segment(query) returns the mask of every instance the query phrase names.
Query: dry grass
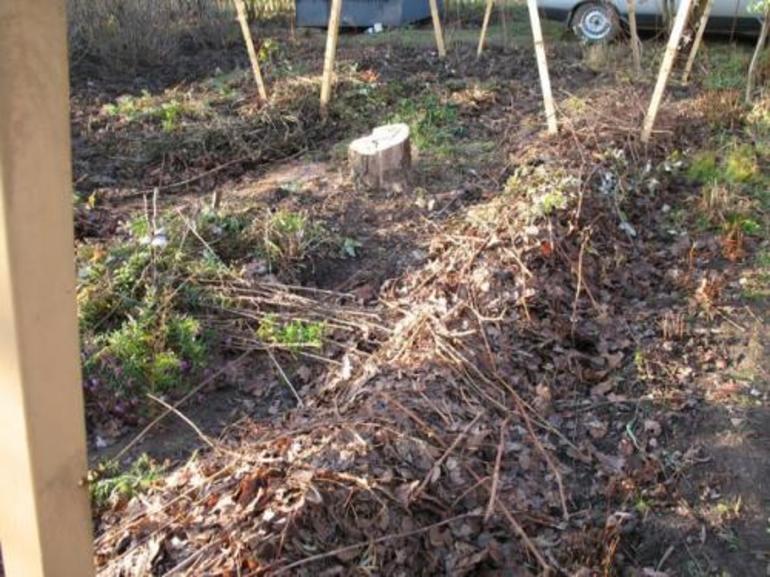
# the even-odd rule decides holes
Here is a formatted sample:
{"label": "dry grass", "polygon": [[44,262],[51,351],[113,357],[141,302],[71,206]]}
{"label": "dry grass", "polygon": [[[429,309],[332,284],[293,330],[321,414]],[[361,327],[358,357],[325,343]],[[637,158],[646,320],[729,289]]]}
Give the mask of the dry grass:
{"label": "dry grass", "polygon": [[75,58],[91,57],[104,64],[116,67],[135,66],[143,64],[154,64],[173,57],[184,48],[204,45],[220,46],[236,38],[238,33],[230,1],[223,0],[69,0],[70,41],[72,53]]}

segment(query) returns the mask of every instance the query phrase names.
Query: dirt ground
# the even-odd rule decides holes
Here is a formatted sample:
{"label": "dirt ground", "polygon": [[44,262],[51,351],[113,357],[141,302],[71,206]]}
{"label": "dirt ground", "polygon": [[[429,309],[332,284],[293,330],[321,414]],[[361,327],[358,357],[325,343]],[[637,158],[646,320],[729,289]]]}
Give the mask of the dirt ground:
{"label": "dirt ground", "polygon": [[[703,186],[687,176],[687,166],[716,140],[749,139],[727,91],[708,91],[700,84],[672,88],[653,145],[643,148],[636,136],[650,91],[650,78],[630,82],[627,53],[614,50],[598,68],[575,43],[554,39],[548,53],[562,129],[557,138],[544,135],[535,59],[526,43],[504,49],[495,42],[480,61],[471,42],[458,42],[441,63],[429,45],[430,31],[426,43],[343,37],[332,120],[321,124],[316,105],[322,38],[308,33],[271,56],[265,67],[273,95],[268,107],[257,104],[240,49],[193,54],[183,61],[130,76],[106,76],[83,61],[72,72],[76,191],[95,200],[76,215],[79,242],[96,243],[118,234],[120,221],[143,210],[155,187],[162,207],[176,210],[199,206],[219,190],[224,210],[305,211],[355,248],[355,257],[328,252],[310,260],[285,286],[357,325],[341,349],[324,350],[328,362],[309,363],[284,350],[274,362],[264,354],[225,348],[199,378],[211,381],[180,408],[198,428],[171,415],[122,453],[146,423],[123,423],[88,410],[93,465],[119,453],[125,465],[144,452],[167,464],[168,473],[146,494],[98,513],[96,546],[99,575],[390,575],[759,576],[770,572],[770,432],[765,254],[770,249],[765,204],[748,201],[761,230],[750,234],[702,223]],[[408,187],[394,192],[356,189],[346,168],[345,143],[393,118],[412,123],[418,151]],[[178,114],[105,109],[127,93],[156,108],[174,100],[185,103]],[[288,379],[298,385],[301,406],[285,386]],[[764,175],[770,161],[760,153],[755,161]]]}

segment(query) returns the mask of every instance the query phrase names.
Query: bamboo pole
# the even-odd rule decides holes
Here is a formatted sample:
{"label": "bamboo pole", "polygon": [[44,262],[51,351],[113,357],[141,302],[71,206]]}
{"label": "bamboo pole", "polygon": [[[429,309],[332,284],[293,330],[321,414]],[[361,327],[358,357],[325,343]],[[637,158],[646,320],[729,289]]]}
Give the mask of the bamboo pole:
{"label": "bamboo pole", "polygon": [[750,64],[748,71],[745,99],[747,105],[751,103],[753,95],[756,69],[760,57],[766,43],[770,26],[770,6],[765,12],[760,34]]}
{"label": "bamboo pole", "polygon": [[495,0],[487,0],[486,5],[479,41],[477,51],[477,58],[480,58],[482,56],[487,33],[488,27],[495,2]]}
{"label": "bamboo pole", "polygon": [[342,7],[342,0],[332,0],[327,35],[322,83],[320,103],[322,119],[328,118],[328,108],[331,98],[335,64],[336,53],[338,41]]}
{"label": "bamboo pole", "polygon": [[509,43],[508,34],[507,0],[501,0],[498,5],[500,17],[502,32],[503,48],[507,52]]}
{"label": "bamboo pole", "polygon": [[548,133],[555,134],[558,132],[558,128],[547,62],[547,59],[538,9],[537,0],[527,0],[527,3],[535,50],[538,69],[543,97]]}
{"label": "bamboo pole", "polygon": [[636,14],[636,0],[627,0],[630,37],[634,70],[637,77],[641,75],[642,71],[641,64],[641,44],[638,33]]}
{"label": "bamboo pole", "polygon": [[437,2],[437,0],[430,0],[430,7],[438,53],[440,58],[442,59],[446,57],[446,50],[441,20]]}
{"label": "bamboo pole", "polygon": [[258,89],[259,96],[263,101],[267,101],[267,94],[260,67],[257,53],[254,44],[248,20],[246,8],[244,0],[233,0],[235,4],[238,19],[244,40],[250,60],[253,73]]}
{"label": "bamboo pole", "polygon": [[641,136],[641,142],[648,143],[650,139],[654,125],[677,52],[678,47],[687,21],[693,0],[681,0],[661,65],[653,94],[643,124]]}
{"label": "bamboo pole", "polygon": [[703,12],[699,21],[698,27],[682,76],[682,83],[687,85],[700,46],[708,23],[708,21],[713,4],[713,0],[707,0]]}
{"label": "bamboo pole", "polygon": [[91,520],[86,476],[87,466],[73,259],[73,220],[71,198],[70,145],[66,4],[60,0],[1,0],[0,5],[0,313],[0,424],[0,538],[6,575],[16,577],[93,577]]}

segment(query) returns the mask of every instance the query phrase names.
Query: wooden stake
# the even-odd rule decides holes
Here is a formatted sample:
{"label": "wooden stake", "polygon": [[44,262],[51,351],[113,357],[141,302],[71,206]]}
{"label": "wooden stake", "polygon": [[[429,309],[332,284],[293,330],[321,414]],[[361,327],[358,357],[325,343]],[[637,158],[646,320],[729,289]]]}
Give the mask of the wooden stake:
{"label": "wooden stake", "polygon": [[628,0],[627,4],[628,8],[628,13],[630,37],[634,70],[637,77],[641,75],[641,45],[638,33],[636,15],[636,0]]}
{"label": "wooden stake", "polygon": [[687,21],[693,0],[681,0],[661,65],[656,84],[646,116],[644,120],[641,136],[641,142],[648,143],[650,139],[654,125],[677,52],[678,47]]}
{"label": "wooden stake", "polygon": [[267,94],[260,67],[257,53],[254,44],[248,20],[246,8],[244,0],[232,0],[234,1],[244,41],[246,45],[259,95],[263,102],[267,100]]}
{"label": "wooden stake", "polygon": [[707,0],[703,13],[700,18],[698,27],[685,67],[682,77],[682,83],[687,85],[694,63],[695,59],[703,38],[713,4],[713,0]]}
{"label": "wooden stake", "polygon": [[760,57],[766,43],[770,26],[770,8],[768,8],[765,13],[759,37],[749,66],[746,89],[745,98],[746,103],[750,104],[753,96],[756,68]]}
{"label": "wooden stake", "polygon": [[442,59],[446,57],[446,50],[441,20],[437,2],[437,0],[430,0],[430,7],[438,53],[440,58]]}
{"label": "wooden stake", "polygon": [[479,42],[477,50],[477,58],[480,58],[482,55],[486,38],[488,27],[495,2],[495,0],[487,0]]}
{"label": "wooden stake", "polygon": [[541,25],[537,4],[537,0],[527,0],[527,3],[531,26],[538,69],[543,97],[548,133],[555,134],[558,132],[555,109],[553,98]]}
{"label": "wooden stake", "polygon": [[75,292],[70,146],[66,4],[60,0],[1,0],[0,5],[0,235],[0,406],[0,468],[0,531],[6,575],[10,577],[93,577],[91,520],[86,476],[87,466]]}
{"label": "wooden stake", "polygon": [[322,83],[320,104],[321,110],[321,115],[324,120],[328,117],[328,107],[331,97],[334,73],[336,53],[338,41],[342,6],[342,0],[332,0],[329,20],[328,25],[323,74]]}
{"label": "wooden stake", "polygon": [[503,47],[504,51],[507,51],[509,42],[508,37],[508,29],[507,6],[507,0],[501,0],[498,5],[498,9],[500,14],[500,17],[502,32]]}

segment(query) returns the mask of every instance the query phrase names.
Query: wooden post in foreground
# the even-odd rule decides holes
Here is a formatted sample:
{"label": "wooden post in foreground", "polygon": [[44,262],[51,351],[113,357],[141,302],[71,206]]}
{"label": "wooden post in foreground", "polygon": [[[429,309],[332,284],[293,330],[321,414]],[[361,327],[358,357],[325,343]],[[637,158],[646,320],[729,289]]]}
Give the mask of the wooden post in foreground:
{"label": "wooden post in foreground", "polygon": [[644,120],[641,136],[641,142],[649,143],[654,125],[677,52],[678,46],[682,36],[690,11],[692,0],[681,0],[665,52],[649,107]]}
{"label": "wooden post in foreground", "polygon": [[701,16],[696,34],[682,76],[682,83],[687,85],[693,67],[695,59],[703,38],[713,4],[713,0],[707,0],[704,10]]}
{"label": "wooden post in foreground", "polygon": [[770,7],[764,14],[764,19],[762,23],[761,30],[750,64],[748,71],[745,98],[747,104],[751,103],[753,95],[756,71],[756,67],[767,40],[768,34],[768,30],[770,27]]}
{"label": "wooden post in foreground", "polygon": [[7,577],[89,577],[93,575],[91,530],[88,489],[85,480],[87,466],[75,294],[73,223],[70,162],[70,131],[65,3],[60,0],[1,0],[0,5],[0,320],[0,424],[0,534]]}
{"label": "wooden post in foreground", "polygon": [[438,53],[440,58],[442,59],[446,57],[446,50],[441,19],[437,3],[437,0],[429,0],[430,7]]}
{"label": "wooden post in foreground", "polygon": [[239,22],[250,60],[252,69],[258,89],[259,95],[263,101],[267,101],[267,94],[259,63],[258,55],[256,51],[248,21],[244,0],[234,0],[235,5]]}
{"label": "wooden post in foreground", "polygon": [[342,6],[342,0],[332,0],[330,15],[328,25],[321,93],[320,105],[321,109],[321,115],[324,120],[328,117],[328,107],[331,97],[334,73],[336,53],[338,41]]}
{"label": "wooden post in foreground", "polygon": [[556,119],[555,107],[553,99],[541,24],[537,4],[537,0],[527,0],[527,3],[535,50],[538,69],[543,97],[548,133],[555,134],[559,131]]}
{"label": "wooden post in foreground", "polygon": [[477,50],[477,58],[480,58],[483,52],[485,42],[489,23],[495,2],[495,0],[487,0],[479,42]]}

